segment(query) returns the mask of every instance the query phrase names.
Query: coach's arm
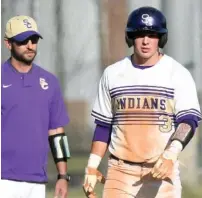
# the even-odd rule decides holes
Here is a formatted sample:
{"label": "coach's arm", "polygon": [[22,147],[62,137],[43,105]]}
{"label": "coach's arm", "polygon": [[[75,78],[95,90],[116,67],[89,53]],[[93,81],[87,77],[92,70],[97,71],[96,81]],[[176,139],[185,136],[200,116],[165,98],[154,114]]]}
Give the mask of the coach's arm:
{"label": "coach's arm", "polygon": [[67,137],[64,132],[64,128],[62,127],[58,127],[60,128],[49,130],[49,142],[52,154],[53,157],[58,171],[58,179],[56,184],[55,193],[55,197],[60,196],[66,198],[68,189],[68,182],[70,179],[70,178],[67,174],[68,167],[67,164],[67,159],[70,158],[70,154]]}

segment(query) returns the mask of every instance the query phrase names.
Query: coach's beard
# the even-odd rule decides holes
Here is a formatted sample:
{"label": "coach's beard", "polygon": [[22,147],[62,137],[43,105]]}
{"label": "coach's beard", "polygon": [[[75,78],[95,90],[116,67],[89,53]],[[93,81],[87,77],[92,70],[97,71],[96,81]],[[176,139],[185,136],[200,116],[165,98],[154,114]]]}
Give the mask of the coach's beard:
{"label": "coach's beard", "polygon": [[33,57],[29,59],[24,56],[24,54],[19,54],[13,47],[11,50],[11,56],[13,56],[16,60],[25,64],[25,66],[30,66],[30,65],[33,61],[37,54],[37,52],[32,50],[29,51],[34,53],[34,56]]}

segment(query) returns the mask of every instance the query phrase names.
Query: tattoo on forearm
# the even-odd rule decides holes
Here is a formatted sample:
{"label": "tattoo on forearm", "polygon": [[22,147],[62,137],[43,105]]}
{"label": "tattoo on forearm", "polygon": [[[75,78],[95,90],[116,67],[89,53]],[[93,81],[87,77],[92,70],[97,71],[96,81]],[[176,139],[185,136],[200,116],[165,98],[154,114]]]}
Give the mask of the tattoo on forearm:
{"label": "tattoo on forearm", "polygon": [[178,124],[180,125],[178,126],[174,135],[174,138],[180,139],[180,140],[184,141],[191,129],[191,126],[190,125],[185,123],[180,123],[182,124]]}

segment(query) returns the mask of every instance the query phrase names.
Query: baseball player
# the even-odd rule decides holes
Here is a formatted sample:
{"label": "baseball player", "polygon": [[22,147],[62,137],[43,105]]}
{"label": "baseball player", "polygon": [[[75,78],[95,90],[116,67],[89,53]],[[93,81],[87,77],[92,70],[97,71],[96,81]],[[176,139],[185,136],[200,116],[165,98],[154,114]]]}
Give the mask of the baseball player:
{"label": "baseball player", "polygon": [[194,81],[188,70],[175,60],[169,56],[160,52],[158,48],[162,48],[166,45],[168,31],[166,25],[166,18],[160,11],[152,7],[140,7],[132,12],[129,16],[125,33],[126,37],[126,41],[129,47],[134,47],[134,53],[130,56],[111,65],[106,68],[100,80],[98,93],[92,113],[92,115],[95,119],[96,127],[93,139],[91,152],[86,169],[83,187],[84,191],[89,198],[95,196],[94,189],[98,178],[96,175],[100,163],[108,148],[110,155],[108,163],[108,170],[102,198],[181,198],[181,187],[178,158],[180,154],[190,141],[194,135],[196,129],[201,118],[201,114]]}
{"label": "baseball player", "polygon": [[69,121],[59,83],[58,79],[52,74],[32,62],[37,54],[37,43],[42,36],[38,31],[36,22],[30,16],[16,16],[7,21],[5,36],[5,41],[6,47],[11,51],[11,56],[7,61],[2,64],[1,73],[2,84],[1,91],[2,95],[1,102],[1,136],[2,140],[1,153],[1,167],[0,196],[4,198],[45,198],[45,183],[47,183],[47,165],[49,144],[52,151],[53,157],[57,167],[58,173],[55,191],[55,197],[66,198],[68,189],[68,182],[70,178],[67,174],[67,160],[70,156],[67,137],[64,131],[64,127]]}

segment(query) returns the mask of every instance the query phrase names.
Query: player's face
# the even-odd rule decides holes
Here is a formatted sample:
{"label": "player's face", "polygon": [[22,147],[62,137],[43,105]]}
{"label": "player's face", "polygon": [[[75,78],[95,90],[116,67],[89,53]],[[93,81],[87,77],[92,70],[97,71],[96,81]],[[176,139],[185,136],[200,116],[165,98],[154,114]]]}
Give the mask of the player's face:
{"label": "player's face", "polygon": [[144,32],[146,33],[142,33],[138,35],[137,35],[134,41],[134,48],[136,56],[138,56],[140,58],[146,59],[150,59],[152,57],[156,54],[158,53],[158,46],[159,38],[157,34],[155,33],[148,33]]}
{"label": "player's face", "polygon": [[19,42],[13,41],[11,44],[11,56],[15,58],[17,60],[26,64],[26,65],[30,65],[33,61],[37,53],[37,45],[39,38],[38,36],[34,36],[30,37],[23,42]]}

